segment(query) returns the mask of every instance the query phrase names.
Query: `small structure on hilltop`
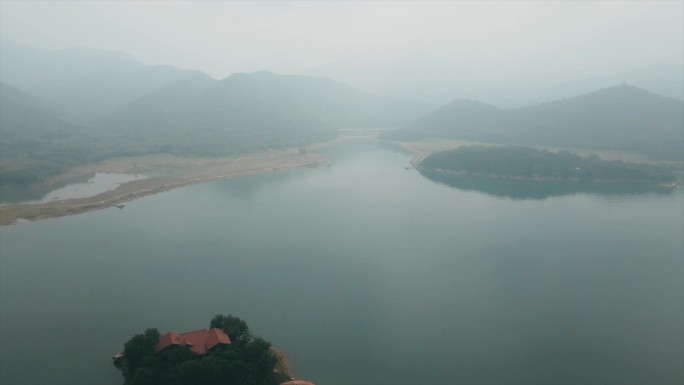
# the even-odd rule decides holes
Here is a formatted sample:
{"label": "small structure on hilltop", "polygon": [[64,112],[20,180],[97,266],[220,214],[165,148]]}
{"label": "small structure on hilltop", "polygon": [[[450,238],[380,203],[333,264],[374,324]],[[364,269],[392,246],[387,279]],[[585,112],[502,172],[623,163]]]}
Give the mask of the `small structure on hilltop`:
{"label": "small structure on hilltop", "polygon": [[228,335],[222,330],[218,328],[212,328],[209,330],[200,330],[181,334],[173,332],[166,333],[160,337],[159,342],[155,347],[155,354],[173,345],[182,346],[188,346],[190,350],[198,355],[203,355],[213,348],[218,345],[230,345],[231,341]]}
{"label": "small structure on hilltop", "polygon": [[290,374],[285,361],[285,355],[273,347],[270,342],[252,335],[245,321],[231,315],[226,316],[219,314],[212,319],[207,330],[203,329],[186,333],[169,332],[161,336],[156,328],[147,329],[143,333],[135,335],[124,344],[124,351],[112,357],[114,366],[122,371],[126,384],[157,384],[184,383],[201,384],[208,383],[271,384],[300,385],[315,385],[311,382],[295,379]]}

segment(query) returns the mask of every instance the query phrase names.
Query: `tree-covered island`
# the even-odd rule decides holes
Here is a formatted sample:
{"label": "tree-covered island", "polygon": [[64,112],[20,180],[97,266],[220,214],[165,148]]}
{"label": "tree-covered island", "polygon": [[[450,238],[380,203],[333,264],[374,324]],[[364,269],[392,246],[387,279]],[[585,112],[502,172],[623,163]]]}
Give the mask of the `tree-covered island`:
{"label": "tree-covered island", "polygon": [[605,183],[647,183],[670,187],[675,187],[675,178],[671,170],[665,167],[649,164],[604,160],[595,155],[582,157],[567,151],[554,152],[530,147],[506,146],[502,147],[488,146],[468,146],[452,150],[433,153],[422,160],[417,166],[419,170],[459,175],[485,176],[495,178],[544,182],[582,182]]}
{"label": "tree-covered island", "polygon": [[125,380],[124,385],[269,385],[300,383],[314,385],[307,381],[292,381],[282,355],[263,339],[252,335],[245,321],[231,315],[217,315],[211,321],[209,330],[200,330],[184,333],[169,332],[161,336],[157,329],[147,329],[144,333],[133,336],[124,346],[124,351],[113,357],[114,365],[121,370]]}

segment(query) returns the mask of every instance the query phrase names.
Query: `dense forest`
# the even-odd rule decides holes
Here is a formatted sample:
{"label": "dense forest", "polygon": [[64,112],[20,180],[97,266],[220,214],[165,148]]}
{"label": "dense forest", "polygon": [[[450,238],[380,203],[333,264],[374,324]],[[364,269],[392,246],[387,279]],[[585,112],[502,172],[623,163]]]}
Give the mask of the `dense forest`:
{"label": "dense forest", "polygon": [[504,144],[552,146],[570,148],[587,148],[637,151],[657,159],[684,160],[684,101],[657,95],[631,85],[623,84],[575,97],[512,110],[501,109],[481,102],[466,100],[454,101],[424,116],[403,129],[388,133],[386,137],[392,139],[411,140],[429,137],[436,137]]}
{"label": "dense forest", "polygon": [[144,333],[133,336],[124,346],[123,356],[116,359],[115,365],[121,370],[125,380],[125,385],[241,385],[245,384],[256,385],[276,385],[290,379],[283,369],[278,367],[280,359],[271,348],[271,344],[266,340],[253,336],[244,320],[233,316],[216,315],[210,322],[210,328],[218,328],[224,331],[230,338],[231,343],[227,345],[217,345],[205,354],[200,356],[192,352],[187,346],[172,346],[155,353],[155,346],[160,342],[160,333],[155,329],[148,329]]}
{"label": "dense forest", "polygon": [[554,152],[528,147],[507,146],[503,147],[485,146],[468,146],[453,150],[434,153],[421,161],[419,168],[425,170],[467,175],[480,175],[511,179],[547,181],[612,182],[672,183],[675,179],[672,172],[666,168],[654,165],[601,160],[598,156],[581,157],[567,151]]}

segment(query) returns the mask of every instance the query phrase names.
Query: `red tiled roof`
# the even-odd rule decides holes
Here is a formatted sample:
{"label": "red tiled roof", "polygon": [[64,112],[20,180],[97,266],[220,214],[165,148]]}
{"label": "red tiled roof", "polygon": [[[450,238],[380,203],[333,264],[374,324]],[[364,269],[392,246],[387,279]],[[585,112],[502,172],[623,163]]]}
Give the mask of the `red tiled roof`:
{"label": "red tiled roof", "polygon": [[206,349],[209,350],[215,346],[219,344],[230,344],[231,342],[228,336],[221,329],[213,328],[209,331],[209,335],[206,341]]}
{"label": "red tiled roof", "polygon": [[222,344],[231,344],[230,340],[223,330],[216,328],[212,328],[210,331],[202,330],[181,334],[171,332],[167,333],[160,337],[160,341],[155,348],[155,352],[158,352],[172,345],[183,345],[188,346],[191,351],[199,355],[204,355],[211,349],[217,345]]}
{"label": "red tiled roof", "polygon": [[161,336],[159,342],[155,348],[155,352],[162,350],[172,345],[182,345],[183,343],[179,333],[170,332]]}

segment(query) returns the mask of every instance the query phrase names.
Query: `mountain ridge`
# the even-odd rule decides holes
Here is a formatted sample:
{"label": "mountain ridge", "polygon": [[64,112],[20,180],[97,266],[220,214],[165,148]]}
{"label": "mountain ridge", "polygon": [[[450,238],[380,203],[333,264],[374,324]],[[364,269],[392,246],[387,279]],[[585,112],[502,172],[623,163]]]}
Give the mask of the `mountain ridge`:
{"label": "mountain ridge", "polygon": [[643,152],[653,156],[678,159],[684,157],[684,101],[655,94],[641,88],[624,83],[585,94],[515,109],[499,109],[491,105],[488,110],[481,108],[484,104],[462,103],[452,102],[422,117],[410,124],[403,130],[388,134],[388,138],[403,139],[417,139],[429,136],[488,142],[527,145],[540,145],[628,150]]}

